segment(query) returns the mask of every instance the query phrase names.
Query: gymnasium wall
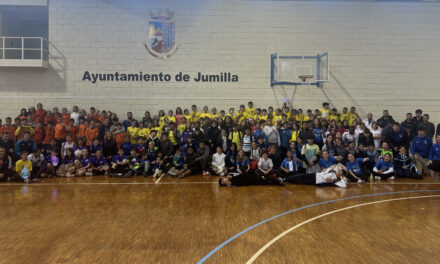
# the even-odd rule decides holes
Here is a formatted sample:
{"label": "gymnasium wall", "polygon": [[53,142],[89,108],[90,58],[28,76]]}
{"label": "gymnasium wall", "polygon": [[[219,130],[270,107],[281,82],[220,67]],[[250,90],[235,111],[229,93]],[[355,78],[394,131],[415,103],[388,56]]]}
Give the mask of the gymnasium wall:
{"label": "gymnasium wall", "polygon": [[[400,121],[404,119],[404,114],[420,108],[431,114],[431,119],[435,124],[440,121],[439,93],[440,69],[440,3],[410,2],[289,1],[249,0],[176,0],[172,1],[108,0],[51,0],[49,4],[49,37],[53,45],[51,49],[52,56],[49,69],[0,69],[0,117],[16,116],[20,108],[42,102],[46,108],[78,105],[87,109],[92,105],[100,109],[110,109],[122,115],[131,110],[138,118],[146,110],[173,109],[177,106],[188,108],[194,103],[201,107],[206,105],[224,109],[253,100],[257,107],[280,106],[286,97],[293,99],[296,107],[317,109],[323,101],[328,101],[340,109],[344,106],[356,106],[362,115],[372,111],[377,118],[383,109],[389,109],[391,114]],[[270,87],[270,54],[276,52],[289,55],[314,54],[328,50],[330,61],[330,81],[321,88],[297,86]],[[230,72],[239,76],[239,83],[158,82],[98,82],[94,84],[82,80],[85,71],[92,73],[136,72],[177,74],[181,71],[194,77],[198,72],[211,73]],[[149,12],[167,8],[175,12],[177,53],[165,60],[159,60],[148,53],[143,44],[148,38],[148,23],[151,19]]]}

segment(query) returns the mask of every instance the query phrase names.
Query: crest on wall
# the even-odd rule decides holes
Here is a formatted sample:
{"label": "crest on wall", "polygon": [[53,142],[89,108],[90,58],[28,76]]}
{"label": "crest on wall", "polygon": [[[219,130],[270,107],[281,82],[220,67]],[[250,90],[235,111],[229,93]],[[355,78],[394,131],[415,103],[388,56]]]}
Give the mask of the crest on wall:
{"label": "crest on wall", "polygon": [[150,12],[151,19],[148,24],[148,38],[144,45],[149,53],[155,57],[160,59],[164,59],[169,57],[174,54],[177,50],[175,39],[175,27],[174,14],[175,12],[168,9],[164,10],[166,11],[160,10],[159,12],[155,13],[151,11]]}

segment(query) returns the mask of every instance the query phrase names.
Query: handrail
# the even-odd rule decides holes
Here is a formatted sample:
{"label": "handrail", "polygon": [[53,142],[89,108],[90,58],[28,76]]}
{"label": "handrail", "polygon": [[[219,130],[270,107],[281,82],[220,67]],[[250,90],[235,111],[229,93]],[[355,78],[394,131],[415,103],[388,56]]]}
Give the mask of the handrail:
{"label": "handrail", "polygon": [[[40,37],[20,37],[0,36],[0,40],[2,44],[0,48],[0,52],[1,56],[0,61],[5,60],[39,60],[47,62],[48,61],[48,57],[50,42],[46,38]],[[35,47],[36,45],[30,45],[34,47],[25,48],[26,40],[39,40],[39,47]],[[17,48],[13,47],[6,47],[7,41],[12,39],[16,39],[20,47]],[[38,51],[40,51],[38,57],[36,55]],[[21,51],[21,53],[16,53],[17,51]],[[26,54],[28,50],[30,53]],[[14,42],[11,43],[14,44]]]}

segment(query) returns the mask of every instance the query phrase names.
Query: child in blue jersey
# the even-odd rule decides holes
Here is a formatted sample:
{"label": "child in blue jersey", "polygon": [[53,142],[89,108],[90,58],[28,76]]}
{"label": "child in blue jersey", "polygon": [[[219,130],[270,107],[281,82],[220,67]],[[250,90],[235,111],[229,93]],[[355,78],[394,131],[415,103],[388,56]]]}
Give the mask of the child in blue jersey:
{"label": "child in blue jersey", "polygon": [[75,157],[78,159],[80,159],[82,154],[83,149],[85,149],[88,147],[85,144],[84,139],[83,137],[79,137],[77,140],[77,144],[73,149]]}
{"label": "child in blue jersey", "polygon": [[331,156],[327,150],[323,150],[325,151],[322,151],[322,156],[319,161],[319,165],[321,169],[321,171],[328,168],[333,165],[337,163],[337,159]]}
{"label": "child in blue jersey", "polygon": [[435,140],[436,138],[436,144],[433,145],[430,150],[429,156],[429,160],[427,164],[429,169],[434,170],[432,171],[440,172],[440,134],[437,134]]}
{"label": "child in blue jersey", "polygon": [[312,122],[314,123],[312,132],[313,134],[313,139],[315,144],[319,146],[320,150],[321,149],[324,143],[324,139],[323,134],[324,136],[324,131],[319,122],[319,119],[316,119]]}
{"label": "child in blue jersey", "polygon": [[95,138],[90,146],[90,150],[89,152],[90,156],[94,157],[95,156],[97,151],[100,150],[102,151],[103,149],[102,145],[99,140],[98,138]]}
{"label": "child in blue jersey", "polygon": [[367,163],[365,164],[369,171],[372,171],[375,165],[378,160],[379,156],[379,153],[375,147],[375,145],[374,144],[370,144],[366,152],[369,159]]}
{"label": "child in blue jersey", "polygon": [[292,151],[291,150],[287,150],[286,155],[287,157],[282,161],[279,172],[280,172],[280,177],[285,178],[292,176],[299,172],[299,167],[297,162],[298,161],[294,159],[294,155]]}
{"label": "child in blue jersey", "polygon": [[103,175],[108,173],[109,169],[109,167],[105,158],[103,155],[102,150],[97,150],[96,153],[95,157],[92,160],[92,171],[94,174],[95,175]]}
{"label": "child in blue jersey", "polygon": [[284,121],[283,126],[279,131],[280,138],[281,144],[281,156],[284,157],[285,157],[290,144],[289,143],[292,137],[292,131],[290,127],[289,129],[289,125],[286,121],[285,123]]}
{"label": "child in blue jersey", "polygon": [[370,158],[355,158],[355,157],[352,153],[348,154],[348,159],[346,164],[347,170],[348,171],[347,178],[352,181],[359,183],[361,183],[365,182],[370,174],[368,170],[367,172],[365,166],[364,168],[364,163],[368,162]]}
{"label": "child in blue jersey", "polygon": [[375,179],[379,179],[377,180],[384,179],[393,180],[395,175],[394,170],[393,164],[391,160],[391,155],[387,152],[383,157],[378,160],[374,168],[373,169],[373,174],[375,177]]}
{"label": "child in blue jersey", "polygon": [[400,147],[399,148],[399,153],[395,155],[394,163],[394,167],[395,173],[397,178],[416,178],[421,179],[421,175],[416,174],[416,169],[412,159],[409,156],[406,150],[406,146],[402,146]]}
{"label": "child in blue jersey", "polygon": [[62,159],[60,167],[57,170],[57,175],[61,177],[73,177],[75,174],[75,169],[76,171],[75,164],[75,160],[76,160],[73,149],[71,148],[67,148],[66,151],[66,156],[65,154],[63,159]]}
{"label": "child in blue jersey", "polygon": [[411,153],[415,160],[417,169],[421,174],[430,174],[431,172],[429,168],[428,169],[427,164],[429,161],[429,156],[432,145],[432,139],[428,137],[425,135],[425,131],[422,127],[417,130],[417,137],[416,137],[412,140],[411,149]]}
{"label": "child in blue jersey", "polygon": [[150,173],[151,163],[155,161],[157,156],[158,151],[158,147],[156,147],[154,142],[149,142],[149,144],[147,150],[145,151],[146,157],[146,158],[144,161],[144,169],[143,176],[145,177]]}
{"label": "child in blue jersey", "polygon": [[258,147],[263,150],[267,150],[268,146],[268,145],[265,141],[263,136],[261,136],[256,139],[257,141]]}
{"label": "child in blue jersey", "polygon": [[125,171],[128,166],[129,161],[127,155],[126,157],[124,149],[120,148],[118,150],[118,154],[114,155],[112,159],[111,173],[110,176],[122,176],[123,173],[121,172]]}
{"label": "child in blue jersey", "polygon": [[122,142],[120,148],[122,148],[124,152],[125,157],[130,155],[130,150],[132,149],[133,145],[131,144],[129,136],[127,135],[125,138],[123,144]]}
{"label": "child in blue jersey", "polygon": [[142,155],[143,152],[145,152],[145,139],[142,137],[138,137],[137,140],[136,148],[137,152],[138,153]]}
{"label": "child in blue jersey", "polygon": [[262,124],[263,123],[265,122],[263,121],[259,121],[261,122],[257,122],[254,130],[253,135],[254,139],[258,139],[260,136],[264,138],[264,134],[262,128],[261,130]]}
{"label": "child in blue jersey", "polygon": [[77,169],[76,175],[79,176],[93,176],[92,169],[92,158],[89,154],[89,152],[87,148],[86,148],[82,150],[82,155],[80,160],[76,160],[75,162],[75,166]]}

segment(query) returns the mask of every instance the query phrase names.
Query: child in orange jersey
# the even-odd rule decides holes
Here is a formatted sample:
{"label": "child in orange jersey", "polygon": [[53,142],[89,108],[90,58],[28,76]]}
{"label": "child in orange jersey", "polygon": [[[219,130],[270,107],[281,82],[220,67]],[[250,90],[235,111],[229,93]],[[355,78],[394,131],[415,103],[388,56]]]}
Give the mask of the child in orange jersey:
{"label": "child in orange jersey", "polygon": [[69,125],[66,126],[66,130],[72,137],[72,141],[75,142],[77,141],[78,126],[75,126],[75,121],[74,119],[70,119],[69,121]]}
{"label": "child in orange jersey", "polygon": [[35,131],[35,135],[34,133],[33,139],[37,145],[38,148],[42,148],[42,145],[44,137],[44,127],[43,122],[38,122],[36,128],[34,129]]}
{"label": "child in orange jersey", "polygon": [[15,137],[14,135],[16,128],[13,124],[12,126],[12,121],[11,117],[7,117],[5,120],[5,123],[2,129],[2,136],[4,132],[8,132],[10,136],[10,139],[14,141],[15,143]]}
{"label": "child in orange jersey", "polygon": [[88,125],[88,121],[87,123],[83,117],[80,117],[79,119],[79,123],[77,135],[77,138],[82,137],[86,138],[86,132]]}
{"label": "child in orange jersey", "polygon": [[122,124],[120,123],[118,124],[117,125],[117,130],[114,131],[115,139],[117,144],[117,148],[119,149],[121,145],[124,141],[126,137],[126,133],[124,129]]}
{"label": "child in orange jersey", "polygon": [[60,115],[57,119],[57,123],[55,126],[55,136],[54,134],[55,139],[57,142],[57,147],[60,148],[61,148],[61,144],[65,141],[67,132],[66,127],[66,125],[62,122],[62,118]]}
{"label": "child in orange jersey", "polygon": [[63,107],[65,108],[62,108],[62,114],[63,122],[66,124],[68,124],[70,120],[70,112],[69,114],[67,108]]}
{"label": "child in orange jersey", "polygon": [[90,121],[90,126],[86,129],[86,133],[87,143],[86,141],[87,146],[90,146],[94,139],[98,137],[99,131],[98,127],[97,126],[95,121],[93,120]]}
{"label": "child in orange jersey", "polygon": [[43,148],[44,149],[46,149],[48,145],[49,146],[52,139],[54,139],[55,135],[55,130],[51,121],[44,130]]}

